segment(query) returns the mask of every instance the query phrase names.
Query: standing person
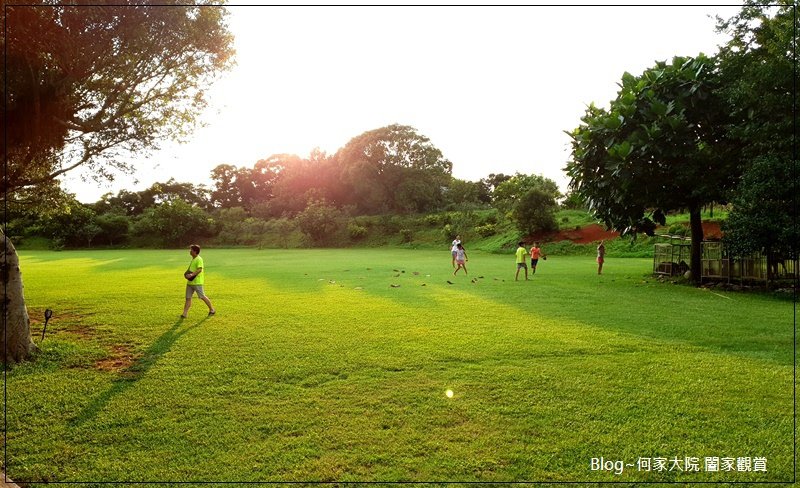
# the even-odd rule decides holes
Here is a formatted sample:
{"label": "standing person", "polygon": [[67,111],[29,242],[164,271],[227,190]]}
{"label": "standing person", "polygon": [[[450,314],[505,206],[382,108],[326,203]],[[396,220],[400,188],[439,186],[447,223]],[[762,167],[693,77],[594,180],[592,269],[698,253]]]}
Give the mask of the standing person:
{"label": "standing person", "polygon": [[208,315],[213,316],[216,312],[209,298],[204,293],[203,284],[204,286],[204,265],[203,258],[199,256],[200,252],[200,247],[194,244],[190,246],[190,253],[192,259],[185,275],[189,280],[186,287],[185,299],[185,305],[181,318],[187,318],[189,309],[192,303],[192,295],[196,293],[199,298],[207,305],[209,310]]}
{"label": "standing person", "polygon": [[458,234],[452,242],[451,247],[452,265],[454,269],[456,266],[456,257],[458,245],[461,244],[460,234],[459,236]]}
{"label": "standing person", "polygon": [[604,240],[601,240],[597,248],[598,275],[601,275],[604,261],[605,251]]}
{"label": "standing person", "polygon": [[457,248],[455,260],[458,266],[454,272],[454,277],[459,269],[464,269],[466,275],[468,272],[466,268],[465,263],[468,259],[466,252],[461,243],[457,243]]}
{"label": "standing person", "polygon": [[546,254],[544,254],[539,246],[539,242],[534,242],[534,244],[530,251],[531,259],[531,274],[535,274],[538,261],[541,257],[546,259]]}
{"label": "standing person", "polygon": [[518,247],[516,251],[516,260],[517,268],[515,278],[517,282],[520,269],[524,268],[525,272],[525,279],[528,280],[528,268],[526,263],[528,254],[524,244],[521,240],[518,244]]}

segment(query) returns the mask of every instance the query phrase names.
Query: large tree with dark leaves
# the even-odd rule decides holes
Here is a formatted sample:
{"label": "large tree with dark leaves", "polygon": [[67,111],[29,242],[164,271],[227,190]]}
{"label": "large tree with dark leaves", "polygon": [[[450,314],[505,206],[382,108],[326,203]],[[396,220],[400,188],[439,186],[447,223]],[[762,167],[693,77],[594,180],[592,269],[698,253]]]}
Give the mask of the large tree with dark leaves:
{"label": "large tree with dark leaves", "polygon": [[581,119],[583,123],[570,133],[572,152],[566,170],[571,179],[570,188],[586,202],[593,213],[610,228],[615,228],[623,234],[642,232],[652,235],[657,224],[664,224],[667,211],[689,210],[692,241],[692,272],[694,280],[699,282],[702,238],[701,208],[709,203],[725,201],[728,192],[741,172],[735,144],[726,135],[730,110],[723,98],[719,96],[720,82],[715,60],[702,55],[695,57],[675,57],[671,63],[659,62],[638,77],[624,73],[617,97],[607,110],[591,105]]}
{"label": "large tree with dark leaves", "polygon": [[366,132],[352,139],[334,156],[340,168],[342,182],[348,189],[349,201],[343,202],[355,204],[359,210],[369,213],[392,212],[421,212],[434,210],[442,205],[444,197],[443,190],[451,180],[452,164],[428,138],[420,134],[412,127],[395,124]]}
{"label": "large tree with dark leaves", "polygon": [[[212,0],[206,6],[163,2],[156,7],[125,1],[63,5],[54,1],[34,6],[11,5],[2,0],[6,32],[4,47],[6,108],[4,122],[6,137],[2,147],[7,158],[1,192],[11,205],[25,199],[39,199],[38,189],[52,184],[54,179],[77,168],[87,168],[96,178],[112,178],[116,170],[131,171],[124,156],[156,148],[162,139],[182,139],[196,126],[196,116],[205,105],[204,91],[219,73],[232,64],[232,35],[227,31],[225,9]],[[6,296],[4,315],[7,359],[17,361],[26,358],[33,349],[15,249],[5,238],[3,291]]]}
{"label": "large tree with dark leaves", "polygon": [[797,73],[795,69],[798,19],[795,13],[797,3],[769,7],[749,0],[737,15],[727,20],[718,19],[718,30],[731,34],[731,39],[721,50],[719,56],[724,83],[722,93],[730,102],[735,122],[730,133],[742,141],[742,153],[747,169],[734,192],[733,207],[724,226],[725,239],[730,250],[741,255],[763,250],[772,263],[781,259],[798,256],[797,196],[800,191],[800,172],[796,152]]}

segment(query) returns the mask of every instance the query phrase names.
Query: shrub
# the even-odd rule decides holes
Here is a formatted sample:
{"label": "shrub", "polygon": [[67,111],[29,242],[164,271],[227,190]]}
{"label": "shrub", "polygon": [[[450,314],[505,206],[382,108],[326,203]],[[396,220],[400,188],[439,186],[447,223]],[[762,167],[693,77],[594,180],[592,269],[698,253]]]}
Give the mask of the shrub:
{"label": "shrub", "polygon": [[488,237],[497,233],[496,224],[487,224],[479,226],[475,227],[475,232],[482,237]]}
{"label": "shrub", "polygon": [[429,226],[436,226],[441,224],[442,223],[442,219],[440,215],[434,214],[430,214],[432,215],[426,215],[423,220],[424,220],[425,224]]}
{"label": "shrub", "polygon": [[296,218],[300,229],[305,235],[309,237],[314,244],[323,244],[329,241],[339,228],[339,223],[340,211],[336,208],[327,204],[324,200],[310,202],[306,209],[299,213]]}
{"label": "shrub", "polygon": [[367,228],[358,224],[354,222],[348,223],[347,230],[349,235],[351,239],[356,240],[364,238],[367,234]]}
{"label": "shrub", "polygon": [[408,243],[412,242],[413,232],[409,229],[404,228],[399,231],[402,238],[402,242],[404,243]]}
{"label": "shrub", "polygon": [[689,229],[686,225],[682,224],[673,224],[668,228],[667,233],[670,235],[685,236],[689,234]]}
{"label": "shrub", "polygon": [[442,227],[441,231],[443,236],[444,236],[445,240],[449,241],[453,239],[455,235],[450,224],[446,224]]}

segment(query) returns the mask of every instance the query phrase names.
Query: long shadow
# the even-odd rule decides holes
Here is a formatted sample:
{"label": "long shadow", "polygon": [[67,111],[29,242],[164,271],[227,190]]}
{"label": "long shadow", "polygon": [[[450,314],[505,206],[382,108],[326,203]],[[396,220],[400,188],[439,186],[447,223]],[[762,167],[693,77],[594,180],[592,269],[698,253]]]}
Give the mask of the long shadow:
{"label": "long shadow", "polygon": [[186,319],[178,319],[173,326],[158,338],[144,353],[136,362],[121,372],[121,376],[114,380],[110,388],[98,396],[81,412],[69,422],[73,425],[80,425],[95,418],[106,406],[109,402],[135,385],[159,360],[163,355],[171,349],[173,345],[181,336],[203,324],[209,318],[206,317],[187,327],[180,327],[186,323]]}

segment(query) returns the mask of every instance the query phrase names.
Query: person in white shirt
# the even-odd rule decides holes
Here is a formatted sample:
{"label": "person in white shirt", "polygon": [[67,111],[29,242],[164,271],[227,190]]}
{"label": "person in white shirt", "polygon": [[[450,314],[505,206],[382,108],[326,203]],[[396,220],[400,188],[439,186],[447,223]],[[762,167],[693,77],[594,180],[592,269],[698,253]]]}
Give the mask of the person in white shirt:
{"label": "person in white shirt", "polygon": [[452,261],[451,263],[453,268],[457,267],[456,266],[456,256],[458,248],[458,245],[461,244],[460,235],[457,235],[453,241],[452,242],[451,249]]}

